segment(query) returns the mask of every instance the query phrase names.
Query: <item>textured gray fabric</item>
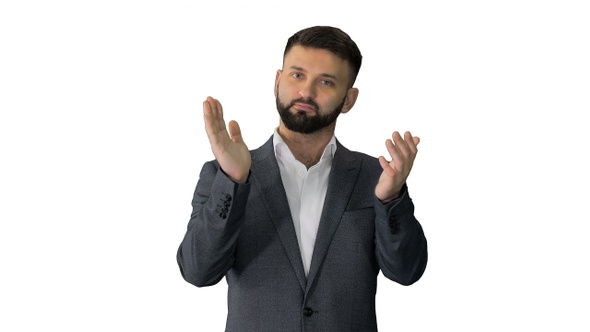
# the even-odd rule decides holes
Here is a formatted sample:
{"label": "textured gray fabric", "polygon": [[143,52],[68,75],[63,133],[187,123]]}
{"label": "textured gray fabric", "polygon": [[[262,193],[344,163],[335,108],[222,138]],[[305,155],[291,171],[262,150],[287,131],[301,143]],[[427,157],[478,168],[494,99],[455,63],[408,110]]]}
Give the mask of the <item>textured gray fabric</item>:
{"label": "textured gray fabric", "polygon": [[228,284],[228,311],[226,331],[322,331],[376,331],[375,300],[378,272],[382,271],[386,277],[404,285],[410,285],[422,277],[427,261],[427,243],[421,227],[413,214],[414,208],[406,186],[399,199],[386,205],[381,204],[374,196],[374,189],[382,170],[376,158],[361,153],[349,151],[338,142],[308,278],[306,278],[291,215],[273,149],[272,138],[260,148],[252,151],[252,163],[250,177],[246,184],[238,185],[225,176],[215,161],[208,162],[203,166],[193,200],[193,210],[186,234],[178,250],[177,259],[184,280],[199,287],[214,285],[225,277]]}

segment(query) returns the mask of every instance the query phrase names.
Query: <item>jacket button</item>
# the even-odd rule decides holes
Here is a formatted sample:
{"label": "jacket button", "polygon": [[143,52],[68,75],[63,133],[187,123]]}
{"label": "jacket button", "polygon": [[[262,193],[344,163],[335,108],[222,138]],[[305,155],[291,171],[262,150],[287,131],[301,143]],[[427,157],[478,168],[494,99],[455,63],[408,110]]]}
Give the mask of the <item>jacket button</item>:
{"label": "jacket button", "polygon": [[304,316],[308,317],[312,316],[313,312],[313,310],[311,308],[307,307],[306,306],[303,310],[303,312]]}

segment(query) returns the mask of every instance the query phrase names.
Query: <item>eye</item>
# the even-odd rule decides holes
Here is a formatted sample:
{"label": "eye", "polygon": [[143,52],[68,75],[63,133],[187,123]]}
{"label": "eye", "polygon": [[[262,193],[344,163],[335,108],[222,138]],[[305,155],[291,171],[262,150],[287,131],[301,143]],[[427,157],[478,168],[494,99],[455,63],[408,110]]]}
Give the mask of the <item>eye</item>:
{"label": "eye", "polygon": [[291,76],[296,79],[299,79],[303,77],[303,75],[299,73],[292,73]]}
{"label": "eye", "polygon": [[325,86],[332,86],[335,84],[332,81],[328,80],[320,80],[320,84],[324,85]]}

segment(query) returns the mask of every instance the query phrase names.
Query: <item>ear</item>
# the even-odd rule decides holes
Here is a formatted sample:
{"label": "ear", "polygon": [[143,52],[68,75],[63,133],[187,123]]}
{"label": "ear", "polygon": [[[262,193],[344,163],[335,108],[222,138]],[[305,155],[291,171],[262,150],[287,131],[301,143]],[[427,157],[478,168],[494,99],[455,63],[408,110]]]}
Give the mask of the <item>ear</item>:
{"label": "ear", "polygon": [[278,95],[278,87],[280,79],[282,72],[282,70],[278,69],[276,75],[275,79],[274,92],[276,98]]}
{"label": "ear", "polygon": [[348,89],[345,99],[345,100],[341,113],[347,113],[354,105],[357,99],[359,93],[358,89],[353,87],[353,88]]}

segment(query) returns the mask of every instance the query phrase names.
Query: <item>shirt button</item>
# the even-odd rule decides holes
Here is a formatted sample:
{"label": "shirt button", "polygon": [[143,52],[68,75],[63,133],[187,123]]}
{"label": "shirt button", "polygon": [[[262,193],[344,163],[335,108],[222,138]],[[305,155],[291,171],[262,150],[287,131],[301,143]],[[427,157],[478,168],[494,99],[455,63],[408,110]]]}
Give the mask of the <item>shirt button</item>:
{"label": "shirt button", "polygon": [[303,310],[303,312],[304,316],[309,317],[313,314],[313,310],[311,308],[307,307],[306,306]]}

